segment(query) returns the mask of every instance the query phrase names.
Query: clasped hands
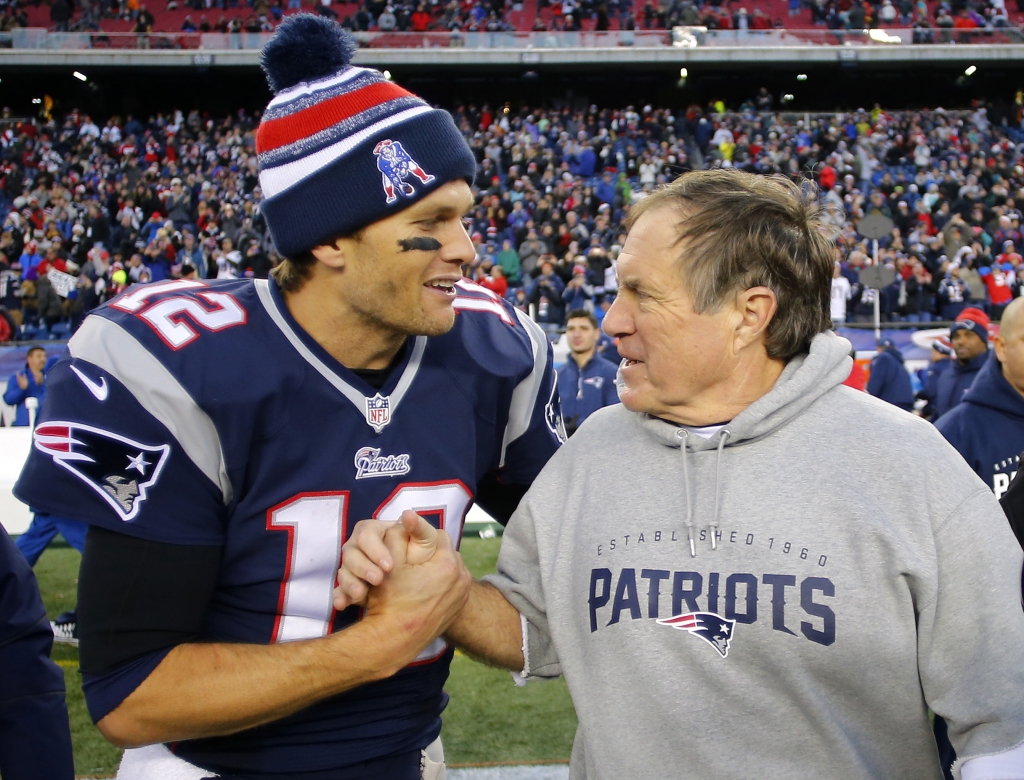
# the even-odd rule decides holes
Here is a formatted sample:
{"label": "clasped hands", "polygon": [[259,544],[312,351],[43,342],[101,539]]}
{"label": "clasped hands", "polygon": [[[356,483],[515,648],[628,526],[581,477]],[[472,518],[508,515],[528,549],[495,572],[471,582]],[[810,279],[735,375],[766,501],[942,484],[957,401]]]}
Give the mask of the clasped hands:
{"label": "clasped hands", "polygon": [[401,629],[410,634],[411,641],[422,642],[423,646],[442,634],[457,618],[468,600],[472,579],[447,532],[437,530],[415,512],[405,511],[398,522],[363,520],[357,524],[342,551],[342,562],[333,596],[334,607],[339,611],[355,604],[365,607],[365,617],[377,616],[397,620]]}

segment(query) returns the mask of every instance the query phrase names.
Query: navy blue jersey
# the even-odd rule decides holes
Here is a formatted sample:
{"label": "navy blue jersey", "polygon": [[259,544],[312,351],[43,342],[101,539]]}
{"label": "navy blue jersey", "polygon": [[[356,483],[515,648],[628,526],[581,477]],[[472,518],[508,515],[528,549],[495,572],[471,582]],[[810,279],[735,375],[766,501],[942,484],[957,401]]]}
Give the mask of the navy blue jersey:
{"label": "navy blue jersey", "polygon": [[[409,338],[403,357],[378,392],[331,357],[295,323],[273,281],[251,280],[208,283],[180,280],[134,287],[88,318],[69,344],[69,356],[54,367],[31,454],[14,492],[36,508],[153,541],[222,546],[222,565],[201,638],[221,642],[270,643],[321,637],[357,620],[356,608],[336,615],[331,599],[343,543],[356,522],[367,517],[395,521],[405,509],[416,510],[458,540],[479,479],[492,473],[505,483],[529,485],[563,438],[549,344],[539,327],[488,291],[464,280],[458,284],[455,327],[445,336]],[[206,768],[270,773],[324,770],[426,746],[439,732],[450,653],[439,639],[415,663],[392,678],[355,689],[272,724],[231,736],[176,744],[178,753]]]}

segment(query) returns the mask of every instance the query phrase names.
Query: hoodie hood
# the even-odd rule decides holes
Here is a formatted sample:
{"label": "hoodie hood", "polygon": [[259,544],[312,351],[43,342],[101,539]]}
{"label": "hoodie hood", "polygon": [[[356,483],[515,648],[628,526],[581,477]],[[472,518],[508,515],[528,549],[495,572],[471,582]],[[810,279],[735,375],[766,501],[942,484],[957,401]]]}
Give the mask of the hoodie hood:
{"label": "hoodie hood", "polygon": [[817,335],[811,342],[809,353],[791,359],[771,390],[753,403],[709,439],[692,434],[685,428],[643,413],[635,413],[640,425],[646,433],[665,446],[679,449],[685,500],[685,520],[691,557],[697,555],[696,541],[698,534],[694,515],[694,497],[691,473],[696,467],[691,461],[697,453],[709,450],[717,451],[714,486],[714,510],[708,526],[712,551],[716,549],[720,498],[719,487],[723,454],[726,447],[735,447],[766,437],[799,415],[823,395],[844,381],[852,368],[851,343],[829,331]]}
{"label": "hoodie hood", "polygon": [[1001,364],[992,350],[964,397],[963,402],[990,408],[1008,415],[1024,419],[1024,399],[1003,376]]}
{"label": "hoodie hood", "polygon": [[[732,447],[767,436],[798,415],[823,395],[848,377],[852,366],[850,342],[830,331],[819,334],[812,340],[809,353],[797,356],[790,360],[771,390],[744,410],[715,435],[708,440],[690,435],[688,447],[692,453],[717,448],[724,434],[727,440],[726,447]],[[680,448],[679,426],[643,413],[635,413],[645,431],[666,446]]]}

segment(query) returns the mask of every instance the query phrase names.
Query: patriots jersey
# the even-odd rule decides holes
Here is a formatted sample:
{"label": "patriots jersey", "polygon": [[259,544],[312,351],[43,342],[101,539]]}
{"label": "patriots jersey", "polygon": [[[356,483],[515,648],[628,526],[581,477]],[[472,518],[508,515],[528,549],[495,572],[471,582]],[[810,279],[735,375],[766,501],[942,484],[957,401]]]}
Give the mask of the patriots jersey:
{"label": "patriots jersey", "polygon": [[[545,335],[531,320],[488,291],[465,280],[458,283],[454,329],[442,336],[409,338],[404,355],[378,392],[335,360],[294,322],[273,280],[234,280],[210,283],[178,279],[133,287],[89,317],[69,343],[69,355],[53,368],[32,451],[14,493],[37,509],[152,541],[223,548],[218,584],[207,612],[202,640],[264,644],[322,637],[358,620],[357,608],[335,613],[331,599],[343,543],[357,520],[397,520],[405,509],[415,510],[449,533],[457,544],[479,480],[492,474],[505,483],[529,485],[564,438],[550,351]],[[423,747],[437,737],[451,652],[440,638],[411,665],[390,679],[362,686],[271,724],[237,735],[178,743],[174,751],[202,767],[238,773],[317,772]]]}

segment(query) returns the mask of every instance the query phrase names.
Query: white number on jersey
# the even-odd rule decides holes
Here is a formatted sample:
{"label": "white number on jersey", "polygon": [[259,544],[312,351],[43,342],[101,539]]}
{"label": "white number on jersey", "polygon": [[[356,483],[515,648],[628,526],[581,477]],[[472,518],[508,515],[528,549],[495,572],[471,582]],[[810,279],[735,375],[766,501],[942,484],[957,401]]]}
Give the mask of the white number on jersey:
{"label": "white number on jersey", "polygon": [[214,306],[209,310],[196,299],[181,297],[168,298],[149,306],[149,299],[155,295],[189,289],[208,287],[205,282],[191,280],[167,280],[150,284],[138,285],[111,303],[112,307],[137,316],[144,320],[171,349],[178,350],[197,338],[197,331],[184,319],[190,319],[196,324],[207,330],[215,332],[232,326],[244,324],[247,320],[246,312],[230,294],[216,292],[202,292],[197,295]]}
{"label": "white number on jersey", "polygon": [[[283,642],[327,636],[334,618],[333,593],[341,560],[341,544],[347,533],[348,491],[333,493],[302,494],[270,510],[267,524],[268,530],[283,530],[289,534],[288,558],[282,583],[272,642]],[[374,513],[374,520],[397,521],[405,510],[415,511],[430,520],[436,518],[437,527],[449,533],[455,545],[459,544],[464,519],[472,494],[462,482],[408,483],[399,485]],[[416,658],[416,662],[430,660],[441,654],[447,645],[439,638]]]}
{"label": "white number on jersey", "polygon": [[197,295],[215,306],[213,309],[206,309],[195,299],[180,297],[166,299],[154,304],[138,315],[149,324],[167,345],[176,350],[181,348],[192,342],[199,335],[189,324],[183,321],[183,316],[187,315],[197,324],[209,331],[216,331],[246,323],[246,312],[229,294],[215,292],[204,292]]}

